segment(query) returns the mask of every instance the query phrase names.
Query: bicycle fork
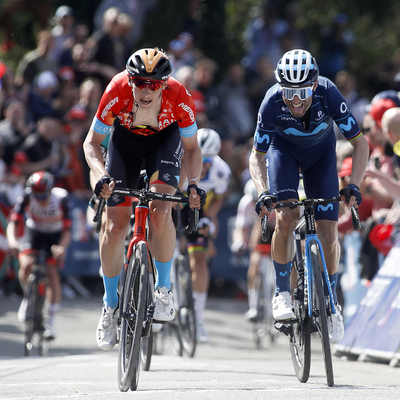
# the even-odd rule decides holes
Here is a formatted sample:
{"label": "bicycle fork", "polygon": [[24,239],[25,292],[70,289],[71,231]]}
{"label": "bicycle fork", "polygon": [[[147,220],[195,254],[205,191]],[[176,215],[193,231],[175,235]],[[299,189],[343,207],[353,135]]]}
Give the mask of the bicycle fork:
{"label": "bicycle fork", "polygon": [[328,292],[332,313],[336,313],[331,285],[322,246],[316,234],[308,234],[306,238],[306,259],[304,264],[305,272],[305,295],[307,299],[308,307],[308,315],[310,318],[313,314],[312,305],[312,293],[313,277],[312,268],[309,268],[308,261],[310,264],[312,259],[311,250],[311,245],[316,244],[320,254],[320,259],[322,262],[324,276],[326,285]]}

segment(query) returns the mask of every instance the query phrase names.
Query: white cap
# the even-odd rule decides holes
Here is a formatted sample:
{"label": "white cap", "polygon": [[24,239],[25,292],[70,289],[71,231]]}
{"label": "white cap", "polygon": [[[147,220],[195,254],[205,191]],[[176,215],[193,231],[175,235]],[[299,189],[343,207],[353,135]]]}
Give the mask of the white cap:
{"label": "white cap", "polygon": [[56,76],[53,72],[52,72],[48,70],[41,72],[37,78],[36,85],[38,89],[47,89],[51,87],[56,87],[58,84],[58,80]]}

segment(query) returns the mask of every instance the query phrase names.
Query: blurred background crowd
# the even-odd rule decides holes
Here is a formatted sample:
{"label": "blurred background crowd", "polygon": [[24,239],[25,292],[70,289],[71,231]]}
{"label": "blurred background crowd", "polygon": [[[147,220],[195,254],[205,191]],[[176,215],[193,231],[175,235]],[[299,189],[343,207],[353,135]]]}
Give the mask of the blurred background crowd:
{"label": "blurred background crowd", "polygon": [[[67,0],[3,0],[0,11],[0,198],[2,230],[18,195],[23,191],[26,178],[35,170],[48,170],[55,175],[58,184],[80,199],[89,199],[92,194],[89,182],[89,171],[83,156],[82,145],[104,89],[114,75],[124,69],[127,57],[141,47],[160,47],[170,56],[173,67],[173,76],[184,84],[195,100],[198,127],[212,127],[220,134],[222,141],[220,157],[228,163],[232,171],[229,195],[225,196],[226,206],[235,208],[243,194],[244,187],[249,178],[248,159],[260,104],[267,89],[275,83],[274,70],[281,55],[292,48],[308,49],[316,58],[322,75],[334,81],[347,101],[371,146],[372,168],[397,179],[397,158],[382,129],[381,122],[385,110],[400,106],[400,38],[396,24],[400,11],[394,0],[379,3],[354,0],[351,4],[329,0],[320,4],[307,0],[294,1],[280,0]],[[371,225],[384,222],[389,211],[398,206],[395,197],[372,172],[366,176],[363,191],[366,205],[362,215],[364,223],[372,219]],[[349,148],[338,131],[338,165],[339,179],[344,182],[351,173]],[[385,255],[373,247],[366,259],[375,263],[363,275],[369,282]],[[342,240],[353,233],[344,216],[340,228]],[[2,266],[0,280],[9,272]],[[361,233],[356,240],[360,248]],[[354,238],[348,246],[355,248]]]}

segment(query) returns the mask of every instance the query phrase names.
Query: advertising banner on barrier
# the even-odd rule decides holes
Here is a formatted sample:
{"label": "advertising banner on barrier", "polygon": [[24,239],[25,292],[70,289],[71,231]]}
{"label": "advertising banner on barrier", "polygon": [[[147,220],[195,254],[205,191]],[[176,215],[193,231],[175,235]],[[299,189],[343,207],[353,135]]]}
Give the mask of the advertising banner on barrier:
{"label": "advertising banner on barrier", "polygon": [[85,276],[99,276],[100,261],[99,252],[98,235],[95,234],[87,229],[86,212],[88,206],[88,202],[84,200],[81,200],[74,196],[71,196],[71,208],[72,230],[72,240],[68,250],[68,253],[65,266],[62,272],[64,275]]}
{"label": "advertising banner on barrier", "polygon": [[340,353],[347,353],[355,355],[363,355],[391,360],[400,347],[400,268],[397,266],[400,258],[400,246],[398,241],[388,255],[373,281],[365,296],[362,300],[353,318],[347,327],[342,341],[336,345],[336,350]]}

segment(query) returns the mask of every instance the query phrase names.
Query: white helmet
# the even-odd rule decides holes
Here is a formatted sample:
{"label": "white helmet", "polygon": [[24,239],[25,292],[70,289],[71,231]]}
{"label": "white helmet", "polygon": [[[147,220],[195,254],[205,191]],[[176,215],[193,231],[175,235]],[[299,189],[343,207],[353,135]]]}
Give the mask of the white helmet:
{"label": "white helmet", "polygon": [[198,141],[201,151],[203,157],[212,157],[217,156],[221,148],[221,140],[218,133],[212,129],[206,128],[202,128],[198,130],[197,137]]}

